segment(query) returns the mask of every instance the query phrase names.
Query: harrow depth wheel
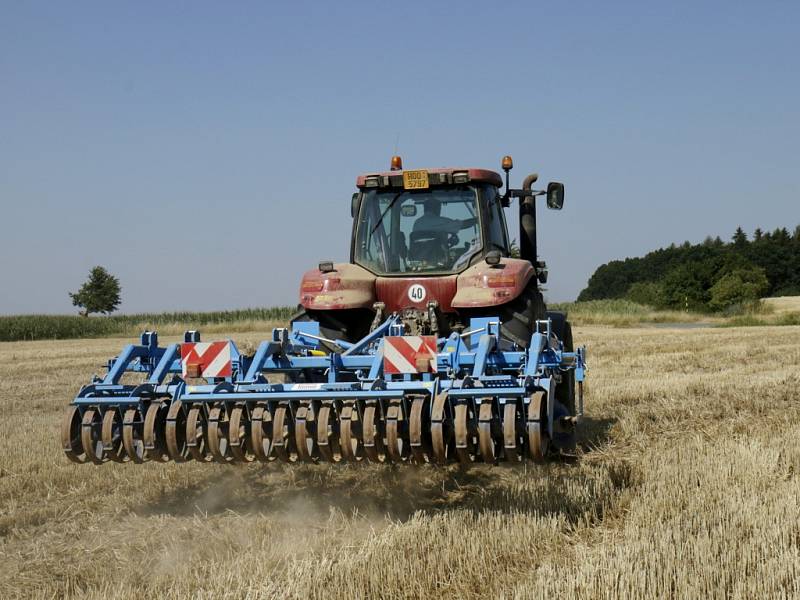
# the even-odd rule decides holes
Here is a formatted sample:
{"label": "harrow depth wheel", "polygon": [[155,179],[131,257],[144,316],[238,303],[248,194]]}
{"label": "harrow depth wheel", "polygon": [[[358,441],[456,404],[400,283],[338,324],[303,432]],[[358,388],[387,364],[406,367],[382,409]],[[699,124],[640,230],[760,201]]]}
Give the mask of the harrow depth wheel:
{"label": "harrow depth wheel", "polygon": [[373,463],[381,463],[386,460],[385,453],[385,448],[383,442],[383,435],[381,431],[381,422],[378,404],[370,404],[365,407],[362,427],[364,450],[368,460]]}
{"label": "harrow depth wheel", "polygon": [[468,404],[462,402],[456,405],[454,409],[454,432],[455,450],[460,464],[469,464],[475,462],[476,458],[476,454],[470,427],[473,412]]}
{"label": "harrow depth wheel", "polygon": [[153,401],[146,412],[143,433],[143,439],[145,448],[151,459],[160,462],[167,462],[171,459],[166,449],[165,436],[166,419],[169,409],[167,403],[157,401]]}
{"label": "harrow depth wheel", "polygon": [[437,464],[442,465],[447,463],[449,451],[453,435],[453,424],[448,410],[447,401],[448,397],[446,392],[440,392],[434,399],[431,415],[431,442],[434,459]]}
{"label": "harrow depth wheel", "polygon": [[342,459],[342,454],[336,428],[337,422],[335,412],[330,404],[325,404],[320,408],[316,423],[316,441],[317,447],[322,458],[327,461],[333,463],[339,463]]}
{"label": "harrow depth wheel", "polygon": [[253,410],[251,420],[251,447],[254,454],[257,459],[262,462],[269,462],[275,458],[271,456],[273,449],[273,425],[272,416],[266,406],[262,405],[258,405]]}
{"label": "harrow depth wheel", "polygon": [[183,462],[191,458],[187,444],[186,431],[186,412],[182,402],[179,400],[173,400],[166,417],[165,435],[166,449],[171,459],[176,462]]}
{"label": "harrow depth wheel", "polygon": [[340,412],[339,425],[339,442],[342,459],[346,461],[355,463],[360,462],[363,458],[362,453],[364,448],[363,443],[359,436],[361,424],[358,418],[358,412],[356,408],[353,404],[345,404]]}
{"label": "harrow depth wheel", "polygon": [[81,428],[81,441],[84,452],[90,461],[95,464],[103,464],[107,459],[105,456],[101,435],[102,423],[102,418],[98,409],[94,408],[89,408],[84,413]]}
{"label": "harrow depth wheel", "polygon": [[123,414],[123,427],[122,432],[123,446],[127,455],[133,463],[142,463],[148,461],[149,457],[146,451],[142,435],[143,423],[141,412],[136,408],[130,408]]}
{"label": "harrow depth wheel", "polygon": [[529,458],[536,462],[543,462],[548,454],[549,448],[549,437],[547,433],[547,404],[545,392],[541,391],[537,391],[532,394],[529,402],[527,424],[528,448]]}
{"label": "harrow depth wheel", "polygon": [[224,405],[216,405],[209,411],[208,422],[208,447],[215,461],[225,464],[229,463],[232,459],[228,437],[229,433],[229,417],[226,409]]}
{"label": "harrow depth wheel", "polygon": [[521,460],[522,456],[522,441],[518,426],[517,414],[518,415],[516,400],[512,402],[507,402],[504,407],[503,418],[503,427],[504,449],[506,459],[511,462],[517,462]]}
{"label": "harrow depth wheel", "polygon": [[273,438],[272,442],[277,458],[284,462],[295,462],[298,456],[292,450],[290,446],[292,437],[292,434],[290,425],[291,419],[287,419],[287,406],[281,405],[275,411],[273,422]]}
{"label": "harrow depth wheel", "polygon": [[81,438],[81,427],[82,419],[77,405],[69,405],[66,409],[62,418],[61,431],[61,435],[62,449],[69,460],[75,463],[81,464],[86,463],[88,459],[83,449]]}
{"label": "harrow depth wheel", "polygon": [[193,459],[200,462],[209,462],[214,459],[209,450],[206,416],[203,405],[196,405],[191,407],[186,418],[186,441],[189,452]]}
{"label": "harrow depth wheel", "polygon": [[247,412],[246,407],[242,405],[236,405],[231,412],[228,428],[228,438],[230,451],[236,461],[248,463],[253,461],[255,457],[252,447],[252,439],[249,433],[251,425]]}
{"label": "harrow depth wheel", "polygon": [[103,416],[101,435],[104,453],[106,457],[115,462],[127,462],[129,459],[124,449],[122,442],[122,418],[118,408],[109,408]]}

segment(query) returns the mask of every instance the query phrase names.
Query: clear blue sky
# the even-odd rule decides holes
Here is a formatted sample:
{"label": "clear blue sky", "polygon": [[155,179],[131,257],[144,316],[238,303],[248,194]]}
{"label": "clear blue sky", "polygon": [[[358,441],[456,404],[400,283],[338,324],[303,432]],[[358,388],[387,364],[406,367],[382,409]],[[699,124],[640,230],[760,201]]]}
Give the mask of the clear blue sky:
{"label": "clear blue sky", "polygon": [[102,264],[122,279],[124,312],[176,309],[213,309],[296,303],[299,275],[322,259],[347,260],[350,229],[349,202],[357,173],[387,168],[397,140],[406,167],[458,165],[498,167],[502,154],[513,154],[517,185],[529,170],[567,185],[565,210],[541,213],[540,252],[551,266],[550,300],[573,299],[598,264],[685,240],[700,241],[708,234],[729,237],[738,224],[748,230],[800,224],[800,5],[796,3],[623,2],[378,3],[32,2],[1,0],[0,19],[0,313],[73,312],[67,292],[78,288],[93,265]]}

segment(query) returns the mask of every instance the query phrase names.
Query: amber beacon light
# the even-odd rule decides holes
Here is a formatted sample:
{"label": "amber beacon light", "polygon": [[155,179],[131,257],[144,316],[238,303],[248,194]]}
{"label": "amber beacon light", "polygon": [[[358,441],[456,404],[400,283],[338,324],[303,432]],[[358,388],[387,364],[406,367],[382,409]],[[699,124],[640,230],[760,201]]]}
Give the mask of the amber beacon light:
{"label": "amber beacon light", "polygon": [[402,157],[396,155],[391,157],[391,169],[392,171],[401,170],[403,169],[402,162]]}

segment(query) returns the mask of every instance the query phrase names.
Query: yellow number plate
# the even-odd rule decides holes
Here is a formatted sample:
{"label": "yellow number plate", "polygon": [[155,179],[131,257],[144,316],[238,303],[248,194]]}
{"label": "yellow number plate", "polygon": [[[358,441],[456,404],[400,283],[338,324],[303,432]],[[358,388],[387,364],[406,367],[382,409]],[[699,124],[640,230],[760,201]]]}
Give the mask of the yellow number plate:
{"label": "yellow number plate", "polygon": [[429,185],[428,172],[425,170],[405,170],[403,173],[403,185],[404,189],[428,189]]}

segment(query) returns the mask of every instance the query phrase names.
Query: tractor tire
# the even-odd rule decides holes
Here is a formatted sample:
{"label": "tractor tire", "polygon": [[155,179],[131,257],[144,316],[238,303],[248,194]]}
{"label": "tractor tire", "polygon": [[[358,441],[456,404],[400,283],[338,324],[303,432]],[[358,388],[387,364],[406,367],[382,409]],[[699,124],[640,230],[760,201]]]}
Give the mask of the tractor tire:
{"label": "tractor tire", "polygon": [[[547,311],[547,317],[551,319],[553,333],[563,342],[565,351],[570,352],[574,352],[573,340],[571,326],[565,313],[556,311]],[[556,398],[567,410],[570,415],[575,415],[575,374],[574,370],[570,370],[562,374],[562,381],[557,390]]]}
{"label": "tractor tire", "polygon": [[[575,371],[571,369],[562,373],[562,381],[557,385],[555,397],[556,403],[555,417],[576,415],[575,398]],[[565,313],[556,311],[547,311],[547,317],[551,319],[552,332],[563,342],[565,352],[574,352],[573,340],[571,326]],[[555,445],[563,450],[572,451],[576,446],[577,437],[574,429],[570,432],[557,434],[553,441]]]}
{"label": "tractor tire", "polygon": [[525,348],[529,346],[532,334],[535,329],[537,320],[545,318],[545,306],[543,298],[534,279],[519,296],[510,302],[499,307],[501,322],[501,332],[504,337],[514,342],[520,347]]}

